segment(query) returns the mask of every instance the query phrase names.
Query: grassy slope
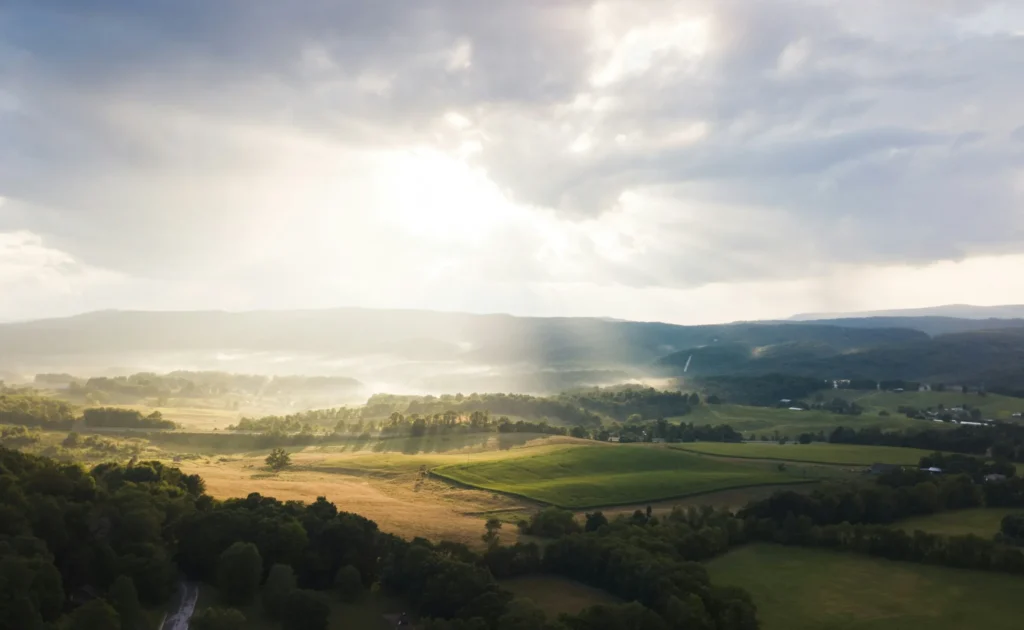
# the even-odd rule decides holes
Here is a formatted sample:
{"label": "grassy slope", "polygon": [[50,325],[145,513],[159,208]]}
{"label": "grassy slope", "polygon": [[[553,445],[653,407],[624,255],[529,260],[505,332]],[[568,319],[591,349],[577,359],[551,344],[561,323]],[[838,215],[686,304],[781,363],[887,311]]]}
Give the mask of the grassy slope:
{"label": "grassy slope", "polygon": [[962,535],[973,534],[988,538],[999,532],[1003,517],[1012,513],[1024,513],[1022,509],[996,508],[979,508],[975,509],[960,510],[907,519],[898,523],[899,527],[909,532],[917,530],[935,534],[950,535]]}
{"label": "grassy slope", "polygon": [[435,474],[467,485],[514,494],[559,506],[579,509],[673,498],[735,487],[805,481],[794,473],[780,472],[773,467],[762,464],[729,462],[690,454],[671,449],[636,445],[580,446],[527,457],[442,466],[433,470]]}
{"label": "grassy slope", "polygon": [[550,619],[554,619],[560,614],[576,614],[593,605],[618,603],[618,599],[606,592],[571,580],[554,576],[538,575],[510,579],[501,581],[501,586],[518,597],[531,600],[539,607],[547,613]]}
{"label": "grassy slope", "polygon": [[1024,589],[1024,579],[1003,574],[969,571],[892,561],[827,551],[766,545],[755,545],[741,548],[712,561],[708,565],[714,584],[742,586],[751,592],[758,607],[762,630],[904,630],[908,628],[926,628],[930,630],[962,630],[968,628],[984,628],[988,630],[1014,630],[1021,627],[1024,601],[1018,594]]}
{"label": "grassy slope", "polygon": [[870,465],[874,463],[881,463],[905,465],[917,465],[921,457],[929,455],[930,451],[908,448],[819,443],[806,444],[746,443],[737,444],[725,443],[700,442],[672,446],[678,449],[720,456],[781,460],[788,461],[850,465]]}
{"label": "grassy slope", "polygon": [[858,416],[842,415],[821,411],[791,411],[787,409],[769,408],[725,404],[721,405],[701,405],[692,414],[674,419],[699,425],[726,424],[747,436],[752,433],[758,436],[772,434],[775,430],[794,439],[801,433],[823,431],[827,433],[840,425],[857,429],[872,427],[887,429],[902,429],[922,426],[923,422],[895,414],[885,417],[867,413]]}

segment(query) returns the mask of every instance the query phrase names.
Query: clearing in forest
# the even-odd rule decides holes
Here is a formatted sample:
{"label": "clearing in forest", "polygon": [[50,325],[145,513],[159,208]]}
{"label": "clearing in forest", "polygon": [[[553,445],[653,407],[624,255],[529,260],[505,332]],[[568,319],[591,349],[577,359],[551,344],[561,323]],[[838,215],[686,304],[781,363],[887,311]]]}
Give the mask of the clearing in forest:
{"label": "clearing in forest", "polygon": [[750,591],[757,606],[762,630],[818,630],[824,628],[841,628],[845,630],[904,630],[908,628],[926,628],[930,630],[962,630],[966,628],[984,628],[988,630],[1017,630],[1024,615],[1024,599],[1018,595],[1024,588],[1024,578],[1000,573],[963,570],[919,564],[892,561],[853,554],[814,549],[758,544],[739,548],[707,564],[713,583],[722,586],[739,586]]}
{"label": "clearing in forest", "polygon": [[990,538],[1000,531],[1002,519],[1009,514],[1024,514],[1024,509],[1016,508],[976,508],[944,512],[902,520],[895,525],[909,533],[919,530],[929,533],[950,536],[956,536],[972,534],[985,538]]}
{"label": "clearing in forest", "polygon": [[561,507],[580,509],[662,500],[740,487],[809,481],[805,471],[783,471],[771,464],[731,461],[697,455],[663,447],[646,445],[595,446],[570,447],[535,455],[440,466],[432,470],[432,474],[466,485],[515,495]]}

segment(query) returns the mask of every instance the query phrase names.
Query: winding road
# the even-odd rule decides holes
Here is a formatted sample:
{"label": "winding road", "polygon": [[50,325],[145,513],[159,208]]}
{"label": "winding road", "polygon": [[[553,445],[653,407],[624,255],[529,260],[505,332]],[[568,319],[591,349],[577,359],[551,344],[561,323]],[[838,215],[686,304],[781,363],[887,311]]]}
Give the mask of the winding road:
{"label": "winding road", "polygon": [[195,608],[199,593],[199,588],[198,584],[190,582],[182,581],[179,586],[180,601],[177,610],[167,616],[164,620],[161,626],[161,630],[188,630],[189,620],[193,613]]}

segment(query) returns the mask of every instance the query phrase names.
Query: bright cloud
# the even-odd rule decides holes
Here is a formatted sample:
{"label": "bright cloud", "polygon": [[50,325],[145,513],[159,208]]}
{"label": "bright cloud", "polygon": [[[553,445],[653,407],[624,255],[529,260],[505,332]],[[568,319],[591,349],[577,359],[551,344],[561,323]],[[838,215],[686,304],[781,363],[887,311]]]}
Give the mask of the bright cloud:
{"label": "bright cloud", "polygon": [[910,306],[953,301],[1024,302],[1015,269],[1024,250],[1024,118],[1019,114],[1024,88],[1015,78],[1024,59],[1024,16],[1014,2],[738,1],[513,0],[468,4],[448,0],[315,3],[300,14],[269,0],[77,3],[13,0],[0,9],[0,283],[13,299],[0,306],[0,318],[39,316],[107,307],[260,308],[355,305],[601,315],[687,322],[776,317],[796,312]]}

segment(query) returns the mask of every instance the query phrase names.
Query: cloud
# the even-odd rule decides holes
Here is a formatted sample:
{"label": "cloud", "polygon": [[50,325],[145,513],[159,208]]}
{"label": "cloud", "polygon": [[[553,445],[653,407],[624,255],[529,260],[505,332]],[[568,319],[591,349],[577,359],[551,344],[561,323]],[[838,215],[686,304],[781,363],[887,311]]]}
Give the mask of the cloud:
{"label": "cloud", "polygon": [[993,1],[812,1],[497,0],[493,2],[312,0],[300,11],[270,0],[8,1],[0,11],[0,145],[0,232],[41,239],[34,247],[62,253],[82,269],[103,270],[196,305],[226,293],[236,304],[263,303],[259,291],[275,291],[282,305],[374,302],[380,292],[405,292],[425,307],[439,286],[464,286],[498,305],[502,295],[537,296],[530,286],[617,286],[672,291],[729,283],[793,281],[853,265],[916,265],[1024,250],[1021,82],[1013,80],[1024,58],[1024,15],[1014,3]]}

